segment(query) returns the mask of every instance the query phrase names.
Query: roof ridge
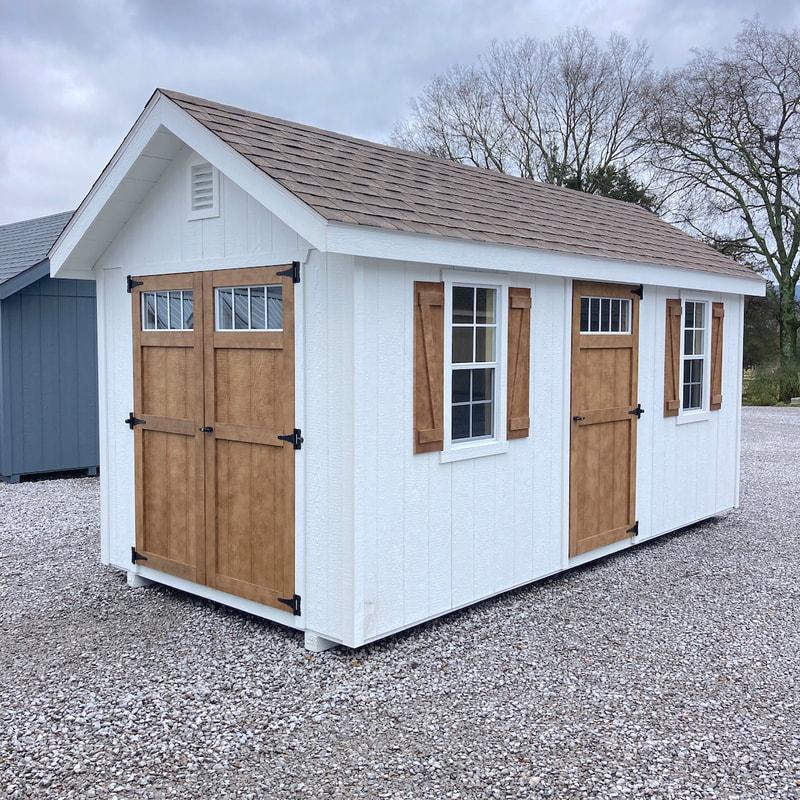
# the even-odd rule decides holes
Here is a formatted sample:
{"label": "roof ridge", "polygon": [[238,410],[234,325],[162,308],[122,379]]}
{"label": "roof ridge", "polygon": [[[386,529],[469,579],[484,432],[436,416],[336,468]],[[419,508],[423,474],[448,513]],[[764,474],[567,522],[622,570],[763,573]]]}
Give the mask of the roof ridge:
{"label": "roof ridge", "polygon": [[328,222],[526,247],[547,251],[758,278],[757,274],[636,204],[461,163],[270,116],[167,89],[155,90]]}
{"label": "roof ridge", "polygon": [[564,192],[614,204],[621,203],[647,213],[653,213],[638,205],[603,195],[585,192],[564,186],[488,168],[444,158],[427,153],[409,150],[398,146],[362,138],[324,128],[269,115],[235,106],[218,102],[172,90],[160,88],[156,90],[172,100],[179,99],[186,102],[235,112],[269,122],[344,140],[363,146],[390,152],[409,159],[430,161],[440,168],[449,168],[491,175],[494,180],[504,180],[535,186],[545,191]]}

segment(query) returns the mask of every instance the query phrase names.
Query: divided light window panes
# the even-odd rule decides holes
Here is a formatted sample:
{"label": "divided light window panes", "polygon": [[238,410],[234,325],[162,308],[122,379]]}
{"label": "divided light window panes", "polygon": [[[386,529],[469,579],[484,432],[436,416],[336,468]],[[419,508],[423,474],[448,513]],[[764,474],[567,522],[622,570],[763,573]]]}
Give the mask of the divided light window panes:
{"label": "divided light window panes", "polygon": [[595,297],[581,296],[580,327],[580,333],[598,333],[627,334],[631,332],[631,309],[632,301],[628,299],[609,297]]}
{"label": "divided light window panes", "polygon": [[703,408],[704,400],[703,394],[706,354],[706,302],[686,301],[684,305],[684,315],[682,360],[683,364],[682,373],[682,409],[687,410],[698,410]]}
{"label": "divided light window panes", "polygon": [[216,289],[216,330],[221,331],[256,331],[281,330],[283,325],[282,285],[230,287]]}
{"label": "divided light window panes", "polygon": [[495,401],[497,362],[497,289],[465,286],[454,286],[452,290],[451,351],[451,438],[453,442],[476,439],[494,437]]}
{"label": "divided light window panes", "polygon": [[193,330],[193,290],[172,290],[164,291],[142,292],[142,330]]}

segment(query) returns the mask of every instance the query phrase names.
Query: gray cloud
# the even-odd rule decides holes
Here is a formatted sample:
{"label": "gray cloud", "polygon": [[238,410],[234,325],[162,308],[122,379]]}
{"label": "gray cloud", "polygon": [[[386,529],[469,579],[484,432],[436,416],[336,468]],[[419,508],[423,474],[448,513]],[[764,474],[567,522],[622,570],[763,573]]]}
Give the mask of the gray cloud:
{"label": "gray cloud", "polygon": [[742,20],[758,11],[766,25],[789,27],[800,23],[797,6],[789,9],[779,0],[574,0],[569,4],[546,0],[297,0],[39,0],[20,3],[0,0],[0,223],[59,211],[79,203],[158,85],[366,138],[386,141],[394,123],[406,115],[408,101],[436,74],[457,63],[469,63],[488,49],[490,42],[528,34],[547,38],[579,23],[604,39],[612,30],[649,41],[658,66],[676,66],[688,59],[690,47],[719,47],[732,40]]}

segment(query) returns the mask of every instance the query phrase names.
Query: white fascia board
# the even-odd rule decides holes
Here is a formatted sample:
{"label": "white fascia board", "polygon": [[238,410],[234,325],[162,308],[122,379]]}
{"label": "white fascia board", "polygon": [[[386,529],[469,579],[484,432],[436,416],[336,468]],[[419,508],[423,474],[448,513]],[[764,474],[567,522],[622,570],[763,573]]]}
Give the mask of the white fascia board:
{"label": "white fascia board", "polygon": [[[91,225],[101,214],[108,200],[124,179],[147,144],[161,126],[157,109],[159,95],[155,95],[149,102],[105,168],[92,187],[49,252],[51,277],[63,277],[59,273],[79,246],[82,239]],[[95,265],[87,259],[83,264],[69,264],[70,272],[89,272]]]}
{"label": "white fascia board", "polygon": [[81,252],[81,242],[92,224],[101,216],[108,201],[127,176],[149,143],[162,127],[170,132],[203,157],[318,249],[325,250],[326,220],[231,148],[165,96],[156,92],[49,252],[52,277],[77,274],[88,277],[98,258]]}
{"label": "white fascia board", "polygon": [[282,221],[318,250],[325,250],[327,221],[305,203],[275,181],[170,100],[162,95],[160,100],[161,124]]}
{"label": "white fascia board", "polygon": [[767,282],[756,274],[751,278],[673,267],[625,261],[523,247],[479,242],[407,232],[393,231],[329,222],[327,239],[328,251],[371,258],[418,262],[477,269],[547,275],[584,280],[592,280],[619,283],[637,283],[745,295],[764,296]]}

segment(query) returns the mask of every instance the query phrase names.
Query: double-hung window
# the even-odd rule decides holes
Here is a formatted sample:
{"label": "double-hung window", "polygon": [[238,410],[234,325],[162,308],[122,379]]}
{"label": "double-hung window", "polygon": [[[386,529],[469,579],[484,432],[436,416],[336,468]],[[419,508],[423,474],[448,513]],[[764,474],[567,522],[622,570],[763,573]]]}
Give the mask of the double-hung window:
{"label": "double-hung window", "polygon": [[496,395],[498,360],[498,315],[497,288],[453,285],[451,289],[451,342],[449,370],[450,384],[450,438],[453,443],[494,437],[496,428]]}
{"label": "double-hung window", "polygon": [[664,415],[678,417],[678,422],[689,422],[709,419],[709,413],[722,408],[724,303],[689,296],[680,299],[671,297],[666,300],[666,330]]}
{"label": "double-hung window", "polygon": [[683,317],[682,378],[682,398],[681,407],[683,411],[698,411],[704,409],[707,395],[707,359],[708,353],[707,330],[707,302],[688,300],[684,302]]}
{"label": "double-hung window", "polygon": [[414,453],[441,452],[442,462],[506,452],[510,440],[528,437],[530,429],[530,340],[532,299],[530,288],[472,281],[472,275],[454,273],[446,280],[434,282],[418,281],[414,283]]}

